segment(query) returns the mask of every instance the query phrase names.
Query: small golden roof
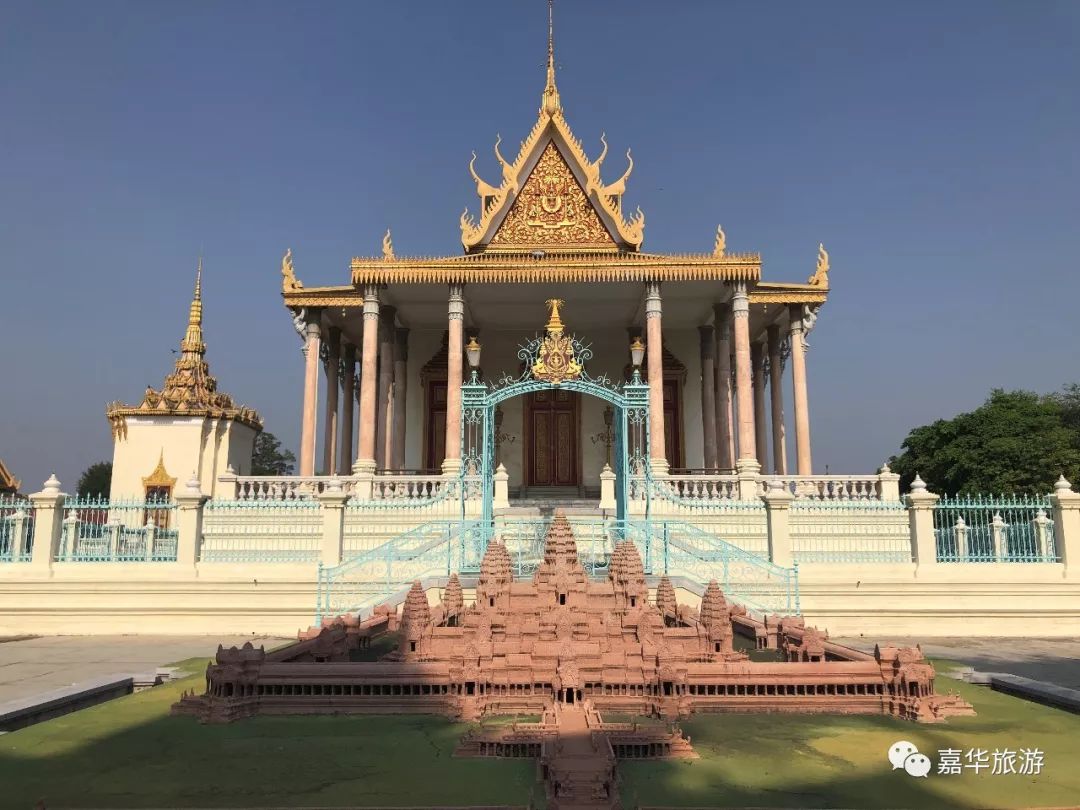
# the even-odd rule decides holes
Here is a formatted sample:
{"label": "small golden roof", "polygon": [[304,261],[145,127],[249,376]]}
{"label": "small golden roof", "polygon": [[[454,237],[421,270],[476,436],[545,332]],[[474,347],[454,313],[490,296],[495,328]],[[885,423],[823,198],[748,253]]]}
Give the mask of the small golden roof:
{"label": "small golden roof", "polygon": [[189,310],[188,324],[172,374],[167,376],[160,392],[149,385],[139,406],[127,406],[115,401],[107,407],[106,415],[113,424],[114,435],[121,430],[123,417],[141,415],[177,415],[204,416],[231,419],[258,429],[262,428],[262,419],[255,410],[235,403],[231,396],[217,390],[217,381],[210,373],[205,357],[206,347],[203,339],[201,285],[202,261],[200,257],[197,273],[194,294]]}

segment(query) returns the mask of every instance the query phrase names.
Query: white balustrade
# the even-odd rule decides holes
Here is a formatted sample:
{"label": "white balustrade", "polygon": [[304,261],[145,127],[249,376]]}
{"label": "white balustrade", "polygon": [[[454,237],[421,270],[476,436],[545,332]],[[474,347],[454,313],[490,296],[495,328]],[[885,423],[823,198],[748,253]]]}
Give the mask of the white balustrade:
{"label": "white balustrade", "polygon": [[758,485],[759,495],[764,495],[774,481],[779,481],[781,486],[800,500],[831,501],[881,501],[881,481],[879,475],[859,476],[829,475],[801,476],[786,476],[768,475],[760,476]]}

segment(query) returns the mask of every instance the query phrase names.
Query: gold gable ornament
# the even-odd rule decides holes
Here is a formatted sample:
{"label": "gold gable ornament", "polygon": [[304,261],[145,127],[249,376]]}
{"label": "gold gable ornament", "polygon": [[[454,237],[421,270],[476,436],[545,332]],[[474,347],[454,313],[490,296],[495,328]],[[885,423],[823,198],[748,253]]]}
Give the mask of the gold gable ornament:
{"label": "gold gable ornament", "polygon": [[149,489],[161,487],[162,488],[167,488],[171,491],[175,484],[177,479],[169,475],[164,466],[162,448],[157,465],[150,475],[142,478],[144,488]]}
{"label": "gold gable ornament", "polygon": [[549,299],[546,303],[550,311],[550,316],[546,327],[547,333],[541,342],[536,359],[531,368],[532,378],[557,385],[566,380],[581,378],[583,368],[576,358],[572,338],[564,334],[564,325],[560,319],[559,307],[566,303],[561,299]]}

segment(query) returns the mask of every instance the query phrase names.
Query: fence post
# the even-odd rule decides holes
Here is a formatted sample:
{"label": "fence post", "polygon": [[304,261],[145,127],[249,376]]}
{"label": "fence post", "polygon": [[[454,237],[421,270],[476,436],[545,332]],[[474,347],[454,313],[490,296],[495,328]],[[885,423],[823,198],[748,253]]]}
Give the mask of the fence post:
{"label": "fence post", "polygon": [[333,567],[339,565],[342,561],[344,518],[344,509],[350,495],[345,492],[339,479],[333,478],[327,484],[323,492],[319,493],[318,498],[322,505],[323,513],[323,535],[321,551],[321,561],[325,567]]}
{"label": "fence post", "polygon": [[31,554],[31,568],[34,572],[44,576],[52,576],[52,563],[55,559],[61,536],[63,505],[67,495],[60,490],[60,482],[53,473],[44,484],[42,491],[28,496],[35,510],[35,534]]}
{"label": "fence post", "polygon": [[616,510],[617,506],[615,498],[616,482],[616,475],[609,464],[605,464],[600,474],[601,492],[598,508],[602,510]]}
{"label": "fence post", "polygon": [[1008,553],[1006,534],[1007,525],[999,512],[995,512],[991,522],[992,550],[993,556],[996,561],[1002,561]]}
{"label": "fence post", "polygon": [[927,491],[926,485],[917,474],[905,499],[908,509],[912,560],[918,565],[932,565],[937,563],[937,552],[933,516],[933,509],[941,496]]}
{"label": "fence post", "polygon": [[787,490],[779,479],[774,478],[769,481],[769,488],[763,496],[767,517],[767,534],[770,560],[778,566],[791,567],[793,563],[793,555],[789,528],[790,508],[795,496]]}
{"label": "fence post", "polygon": [[1070,483],[1062,475],[1055,485],[1055,491],[1050,497],[1053,513],[1055,551],[1067,568],[1073,562],[1080,570],[1080,494],[1073,491]]}
{"label": "fence post", "polygon": [[210,499],[201,492],[199,479],[193,474],[182,490],[175,495],[177,506],[177,535],[176,558],[177,563],[195,568],[201,556],[202,528],[205,504]]}
{"label": "fence post", "polygon": [[1046,561],[1051,559],[1048,538],[1050,531],[1051,520],[1046,514],[1045,510],[1040,508],[1032,522],[1036,541],[1035,552],[1040,561]]}
{"label": "fence post", "polygon": [[888,464],[884,463],[878,471],[879,487],[879,497],[882,502],[897,502],[901,500],[899,485],[900,475],[892,472]]}
{"label": "fence post", "polygon": [[751,502],[760,495],[761,487],[760,465],[744,459],[742,465],[737,468],[737,484],[740,501]]}
{"label": "fence post", "polygon": [[508,494],[508,473],[503,464],[501,462],[497,467],[492,477],[493,481],[493,496],[492,509],[504,509],[509,507]]}

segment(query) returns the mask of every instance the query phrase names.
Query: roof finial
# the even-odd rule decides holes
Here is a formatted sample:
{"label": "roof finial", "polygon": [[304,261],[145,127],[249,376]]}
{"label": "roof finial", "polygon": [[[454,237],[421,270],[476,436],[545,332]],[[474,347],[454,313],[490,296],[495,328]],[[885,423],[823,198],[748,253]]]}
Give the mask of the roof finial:
{"label": "roof finial", "polygon": [[201,326],[202,320],[201,282],[202,266],[202,259],[200,255],[197,271],[194,294],[189,309],[189,320],[185,335],[181,343],[181,359],[195,357],[201,358],[205,351]]}
{"label": "roof finial", "polygon": [[547,72],[546,83],[542,98],[541,112],[552,116],[557,112],[561,112],[561,104],[555,81],[555,69],[553,39],[553,0],[548,0],[549,20],[547,64]]}

